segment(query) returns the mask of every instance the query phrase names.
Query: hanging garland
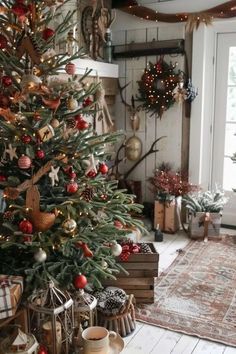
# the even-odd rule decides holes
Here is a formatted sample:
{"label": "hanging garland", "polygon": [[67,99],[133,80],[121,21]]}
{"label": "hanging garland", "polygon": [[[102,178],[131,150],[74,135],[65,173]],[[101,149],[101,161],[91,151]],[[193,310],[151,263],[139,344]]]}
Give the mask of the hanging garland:
{"label": "hanging garland", "polygon": [[190,32],[194,29],[198,29],[200,22],[208,26],[214,18],[220,18],[222,19],[227,18],[231,18],[236,16],[236,0],[231,0],[224,3],[208,9],[202,11],[191,13],[186,12],[178,13],[162,13],[154,10],[148,7],[143,6],[139,5],[138,0],[128,0],[124,1],[120,0],[121,1],[113,1],[113,7],[118,8],[123,11],[130,14],[149,21],[173,23],[180,22],[187,22],[187,27]]}
{"label": "hanging garland", "polygon": [[155,64],[149,62],[149,67],[145,71],[138,83],[139,85],[139,94],[138,101],[142,101],[142,106],[147,112],[151,112],[151,115],[156,114],[161,118],[164,112],[166,111],[176,102],[173,96],[173,91],[179,81],[179,72],[175,72],[176,65],[171,63],[169,64],[162,59]]}

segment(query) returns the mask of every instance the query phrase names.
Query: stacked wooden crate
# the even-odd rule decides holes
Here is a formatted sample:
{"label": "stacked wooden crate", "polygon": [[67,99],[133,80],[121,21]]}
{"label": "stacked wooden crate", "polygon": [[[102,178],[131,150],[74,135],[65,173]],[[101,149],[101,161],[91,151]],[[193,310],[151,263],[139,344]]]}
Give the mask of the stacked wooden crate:
{"label": "stacked wooden crate", "polygon": [[158,275],[158,267],[159,255],[156,250],[152,243],[147,243],[151,249],[152,253],[139,253],[130,255],[128,261],[121,261],[118,257],[117,262],[121,264],[124,269],[130,274],[126,275],[124,272],[118,273],[116,281],[112,280],[107,280],[103,282],[104,286],[116,286],[125,290],[127,294],[133,294],[135,298],[137,303],[154,303],[154,283],[155,279]]}

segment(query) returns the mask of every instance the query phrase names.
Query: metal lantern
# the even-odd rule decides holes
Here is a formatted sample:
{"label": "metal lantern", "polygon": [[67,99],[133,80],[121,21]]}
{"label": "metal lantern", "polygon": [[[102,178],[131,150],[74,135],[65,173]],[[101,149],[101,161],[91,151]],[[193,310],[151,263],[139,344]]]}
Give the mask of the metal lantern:
{"label": "metal lantern", "polygon": [[63,292],[54,286],[54,282],[50,282],[48,288],[37,292],[28,299],[29,324],[30,332],[36,335],[39,342],[45,346],[50,354],[69,354],[69,348],[72,341],[74,325],[74,310],[73,301],[67,292]]}
{"label": "metal lantern", "polygon": [[14,353],[23,354],[37,354],[39,345],[34,335],[30,334],[26,334],[22,332],[19,328],[16,328],[13,333],[13,334],[9,336],[4,340],[2,341],[1,346],[1,352],[5,354],[16,354]]}
{"label": "metal lantern", "polygon": [[96,324],[97,318],[96,305],[97,307],[97,300],[94,296],[90,294],[85,292],[83,289],[79,289],[76,293],[74,300],[75,304],[75,325],[78,329],[81,325],[83,329],[84,329],[88,327],[93,326]]}

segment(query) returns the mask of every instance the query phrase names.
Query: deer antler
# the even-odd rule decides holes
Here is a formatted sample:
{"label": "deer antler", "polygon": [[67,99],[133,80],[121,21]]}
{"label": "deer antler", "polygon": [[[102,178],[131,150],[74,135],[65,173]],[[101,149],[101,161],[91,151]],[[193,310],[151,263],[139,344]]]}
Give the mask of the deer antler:
{"label": "deer antler", "polygon": [[126,84],[122,87],[119,80],[118,81],[118,86],[122,102],[130,111],[132,113],[137,112],[141,109],[142,105],[137,105],[139,106],[135,107],[135,99],[133,95],[132,94],[131,100],[131,104],[128,104],[124,98],[123,93],[123,91],[127,88],[130,83],[130,82]]}
{"label": "deer antler", "polygon": [[123,90],[127,88],[130,83],[130,82],[126,84],[122,87],[120,83],[120,81],[118,78],[118,86],[120,94],[121,99],[123,104],[130,109],[132,108],[132,105],[128,104],[125,100],[123,96]]}

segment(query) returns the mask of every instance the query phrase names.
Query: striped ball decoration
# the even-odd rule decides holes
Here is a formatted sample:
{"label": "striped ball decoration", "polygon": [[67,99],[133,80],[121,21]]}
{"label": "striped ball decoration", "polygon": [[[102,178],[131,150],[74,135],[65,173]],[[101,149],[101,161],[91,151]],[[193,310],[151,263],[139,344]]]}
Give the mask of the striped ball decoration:
{"label": "striped ball decoration", "polygon": [[30,168],[32,163],[31,159],[27,156],[26,155],[22,155],[18,160],[18,165],[20,169],[26,169]]}

